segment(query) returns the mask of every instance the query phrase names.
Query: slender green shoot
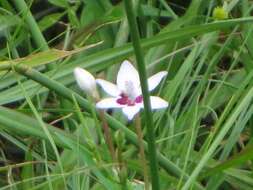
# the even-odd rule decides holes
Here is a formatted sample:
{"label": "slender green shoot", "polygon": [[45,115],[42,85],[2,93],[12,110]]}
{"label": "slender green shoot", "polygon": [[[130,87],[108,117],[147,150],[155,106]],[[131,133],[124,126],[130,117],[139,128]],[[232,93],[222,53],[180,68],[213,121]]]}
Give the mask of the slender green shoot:
{"label": "slender green shoot", "polygon": [[130,0],[124,0],[125,9],[127,16],[129,24],[135,56],[136,56],[137,66],[140,76],[141,87],[143,96],[144,106],[145,119],[147,128],[148,144],[149,160],[150,172],[151,176],[152,188],[154,190],[159,190],[160,188],[159,184],[158,167],[156,155],[155,139],[154,130],[153,119],[151,110],[150,99],[148,89],[147,77],[145,64],[142,50],[140,42],[139,32],[135,15],[133,8],[132,1]]}

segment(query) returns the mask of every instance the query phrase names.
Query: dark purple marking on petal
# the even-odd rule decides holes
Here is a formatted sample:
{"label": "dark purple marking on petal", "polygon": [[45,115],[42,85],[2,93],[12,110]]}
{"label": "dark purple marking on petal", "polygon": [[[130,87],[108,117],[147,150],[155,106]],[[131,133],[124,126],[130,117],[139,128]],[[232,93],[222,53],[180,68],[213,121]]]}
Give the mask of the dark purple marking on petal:
{"label": "dark purple marking on petal", "polygon": [[135,103],[141,103],[143,101],[143,97],[141,96],[139,96],[135,98]]}
{"label": "dark purple marking on petal", "polygon": [[121,105],[133,106],[136,104],[134,103],[139,103],[140,100],[140,102],[142,101],[142,97],[140,98],[137,97],[137,102],[135,99],[134,101],[129,98],[128,96],[123,93],[121,93],[120,96],[121,97],[117,99],[116,102]]}
{"label": "dark purple marking on petal", "polygon": [[116,101],[117,103],[121,105],[125,105],[128,104],[128,97],[120,97],[122,98],[118,98]]}

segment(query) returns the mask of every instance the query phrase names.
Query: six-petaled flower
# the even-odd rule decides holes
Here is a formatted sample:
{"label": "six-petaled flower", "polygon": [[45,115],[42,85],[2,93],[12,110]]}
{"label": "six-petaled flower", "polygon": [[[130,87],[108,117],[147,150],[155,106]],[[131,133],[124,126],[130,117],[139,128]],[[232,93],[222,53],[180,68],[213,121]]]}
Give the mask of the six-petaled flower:
{"label": "six-petaled flower", "polygon": [[[137,113],[143,108],[143,99],[141,91],[139,75],[136,69],[132,65],[129,61],[125,60],[121,65],[117,77],[117,82],[116,80],[117,85],[102,79],[96,79],[97,82],[108,95],[113,97],[103,99],[96,104],[97,109],[121,108],[123,112],[129,120],[132,120]],[[148,80],[148,90],[151,91],[155,89],[159,84],[163,78],[167,75],[167,71],[162,71],[152,76]],[[168,107],[168,103],[160,97],[154,96],[150,96],[151,109],[160,109]]]}

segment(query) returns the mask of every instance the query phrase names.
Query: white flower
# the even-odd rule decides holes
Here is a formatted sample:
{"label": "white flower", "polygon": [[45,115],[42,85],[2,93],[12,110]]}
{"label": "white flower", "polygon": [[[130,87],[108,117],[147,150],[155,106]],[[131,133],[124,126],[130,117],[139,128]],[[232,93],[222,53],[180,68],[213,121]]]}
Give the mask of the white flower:
{"label": "white flower", "polygon": [[[106,98],[100,101],[95,106],[100,109],[117,108],[121,108],[123,112],[129,120],[132,120],[136,114],[140,111],[140,109],[144,107],[143,105],[143,101],[140,84],[139,75],[136,69],[132,65],[129,61],[125,60],[121,65],[117,77],[117,85],[101,79],[96,80],[98,84],[102,87],[105,92],[112,96],[111,98]],[[163,78],[167,75],[167,71],[161,71],[148,79],[148,86],[149,92],[156,88]],[[169,105],[167,102],[159,97],[155,96],[150,96],[151,109],[160,109],[165,108]]]}
{"label": "white flower", "polygon": [[95,98],[98,98],[98,95],[96,87],[96,81],[92,74],[85,70],[79,67],[76,67],[74,70],[74,76],[76,80],[79,87],[89,95]]}

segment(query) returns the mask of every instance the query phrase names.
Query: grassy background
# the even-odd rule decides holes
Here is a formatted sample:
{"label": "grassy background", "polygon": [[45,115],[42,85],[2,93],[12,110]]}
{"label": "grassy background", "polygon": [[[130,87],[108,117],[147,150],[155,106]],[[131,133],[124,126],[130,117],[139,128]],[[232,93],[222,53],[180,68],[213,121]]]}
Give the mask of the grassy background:
{"label": "grassy background", "polygon": [[[98,77],[114,81],[120,62],[127,58],[136,63],[130,36],[130,30],[122,1],[98,0],[78,0],[74,1],[60,0],[36,0],[32,1],[16,0],[0,0],[0,7],[0,150],[0,189],[21,190],[56,190],[60,189],[77,190],[90,189],[94,190],[107,189],[143,189],[143,175],[138,156],[138,142],[133,124],[129,122],[117,111],[109,111],[106,118],[111,128],[119,161],[113,162],[102,135],[101,123],[95,112],[94,106],[77,87],[73,75],[73,69],[78,66],[88,70]],[[253,35],[252,14],[253,2],[249,0],[229,0],[226,9],[229,19],[215,20],[212,14],[215,6],[222,6],[225,1],[207,0],[177,1],[153,0],[134,0],[134,6],[141,37],[141,42],[148,75],[164,70],[168,71],[168,77],[153,94],[158,95],[167,100],[171,106],[166,110],[154,112],[153,115],[160,183],[161,189],[202,189],[210,190],[253,189],[252,164],[253,153],[252,139],[253,57]],[[141,114],[145,141],[147,136],[144,114]],[[120,165],[119,175],[115,170],[115,165]]]}

